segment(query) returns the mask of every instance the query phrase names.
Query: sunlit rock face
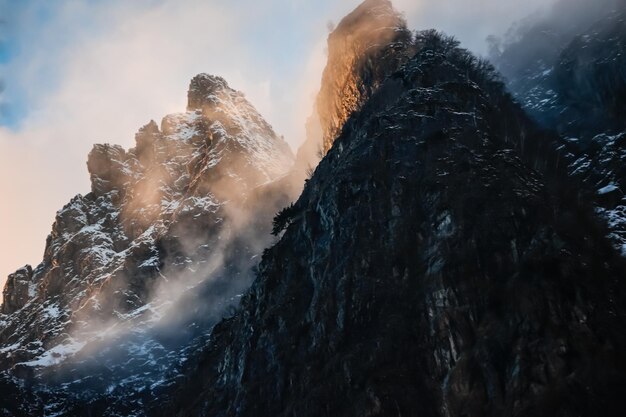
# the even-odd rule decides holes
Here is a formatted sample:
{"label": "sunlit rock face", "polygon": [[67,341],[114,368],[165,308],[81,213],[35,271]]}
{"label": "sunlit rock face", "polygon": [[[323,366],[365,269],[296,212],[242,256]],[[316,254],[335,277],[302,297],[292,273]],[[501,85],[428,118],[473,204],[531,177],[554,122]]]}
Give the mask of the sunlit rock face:
{"label": "sunlit rock face", "polygon": [[402,16],[394,10],[389,0],[368,0],[343,19],[328,39],[328,62],[324,72],[320,91],[317,102],[317,109],[323,131],[323,153],[328,152],[334,140],[339,134],[349,116],[363,104],[391,72],[395,71],[410,55],[409,47],[411,35]]}
{"label": "sunlit rock face", "polygon": [[[252,260],[270,240],[271,213],[259,229],[252,190],[285,174],[294,162],[291,150],[239,91],[232,90],[223,79],[202,73],[191,80],[187,112],[165,116],[160,125],[152,121],[136,133],[136,147],[128,150],[115,145],[94,145],[87,162],[93,191],[85,196],[79,195],[58,212],[46,245],[43,262],[33,270],[28,266],[11,275],[4,292],[0,331],[0,368],[16,375],[34,377],[63,387],[78,396],[90,394],[93,400],[123,390],[130,404],[135,393],[146,393],[145,387],[175,376],[176,365],[185,360],[185,350],[210,330],[211,324],[222,317],[251,280]],[[69,399],[64,399],[56,412],[64,413]]]}
{"label": "sunlit rock face", "polygon": [[623,261],[612,249],[603,226],[587,202],[590,193],[568,177],[560,162],[556,137],[541,132],[513,101],[491,69],[448,39],[433,32],[423,32],[413,41],[417,53],[397,72],[390,76],[349,120],[294,205],[276,217],[282,239],[264,254],[255,283],[243,298],[239,313],[217,325],[203,354],[188,362],[184,377],[169,392],[175,400],[168,407],[152,410],[156,415],[251,416],[565,416],[622,415],[626,401],[621,393],[626,384],[626,287]]}
{"label": "sunlit rock face", "polygon": [[601,0],[594,4],[559,2],[552,18],[545,18],[519,32],[515,41],[494,53],[493,59],[506,77],[507,85],[531,116],[544,126],[561,134],[561,145],[570,173],[596,190],[598,210],[610,225],[610,236],[618,250],[626,256],[626,171],[623,167],[626,156],[626,118],[623,113],[626,106],[626,56],[623,52],[626,47],[626,4],[615,0]]}
{"label": "sunlit rock face", "polygon": [[314,113],[307,125],[307,141],[298,153],[298,160],[306,160],[306,164],[314,168],[322,155],[327,153],[335,139],[352,113],[359,109],[384,80],[388,76],[399,68],[413,53],[411,40],[412,34],[407,28],[404,18],[396,11],[389,0],[367,0],[341,21],[328,37],[328,60],[323,74],[320,92],[317,97]]}

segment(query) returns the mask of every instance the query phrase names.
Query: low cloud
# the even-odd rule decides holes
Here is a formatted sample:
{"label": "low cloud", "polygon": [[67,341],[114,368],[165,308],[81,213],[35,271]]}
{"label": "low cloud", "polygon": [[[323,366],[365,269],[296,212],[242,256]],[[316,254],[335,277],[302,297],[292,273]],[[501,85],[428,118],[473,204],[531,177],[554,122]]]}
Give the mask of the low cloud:
{"label": "low cloud", "polygon": [[487,46],[485,40],[487,36],[506,32],[513,23],[524,18],[529,15],[549,9],[555,0],[441,0],[437,1],[427,0],[394,0],[397,8],[405,12],[410,28],[417,29],[425,29],[434,28],[455,36],[461,41],[463,46],[481,55],[487,55]]}

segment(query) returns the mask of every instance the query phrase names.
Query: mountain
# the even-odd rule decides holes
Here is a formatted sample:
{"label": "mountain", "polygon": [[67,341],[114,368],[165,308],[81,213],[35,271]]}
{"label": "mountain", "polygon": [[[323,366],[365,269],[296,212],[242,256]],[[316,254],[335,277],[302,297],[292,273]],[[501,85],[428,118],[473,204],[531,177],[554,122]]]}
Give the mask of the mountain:
{"label": "mountain", "polygon": [[621,0],[603,0],[592,3],[581,1],[557,1],[552,13],[518,28],[511,40],[493,51],[491,58],[506,78],[507,85],[534,120],[561,135],[561,144],[571,175],[578,177],[597,191],[598,209],[610,225],[610,237],[618,249],[626,256],[626,172],[622,167],[625,158],[626,122],[622,111],[626,103],[626,59],[623,52],[626,45],[626,4]]}
{"label": "mountain", "polygon": [[395,10],[389,1],[366,0],[342,20],[328,38],[328,60],[322,76],[321,88],[316,99],[313,114],[309,121],[307,139],[298,151],[296,165],[309,169],[314,169],[321,158],[327,153],[348,119],[354,112],[359,110],[386,78],[394,72],[415,53],[412,42],[412,35],[403,16]]}
{"label": "mountain", "polygon": [[585,0],[557,0],[546,13],[530,16],[514,25],[503,38],[490,37],[491,49],[489,58],[507,81],[507,86],[534,119],[549,126],[554,124],[560,110],[556,107],[564,93],[563,88],[554,82],[554,71],[564,51],[576,37],[583,36],[592,26],[623,7],[623,0],[599,0],[592,2]]}
{"label": "mountain", "polygon": [[[432,417],[543,416],[582,417],[623,415],[626,384],[626,262],[610,237],[615,229],[600,212],[607,199],[585,176],[573,174],[572,136],[534,114],[488,62],[475,57],[452,38],[433,30],[412,33],[388,0],[367,0],[342,20],[329,37],[328,60],[305,143],[295,158],[243,96],[217,77],[199,75],[190,82],[188,111],[145,126],[137,135],[137,147],[128,151],[112,146],[96,146],[88,159],[93,193],[78,197],[59,212],[41,266],[17,270],[7,283],[1,329],[0,409],[7,415],[122,416],[425,416]],[[595,64],[573,77],[582,85],[594,82]],[[612,129],[604,120],[597,123],[603,133]],[[587,53],[587,48],[572,49],[573,56]]]}
{"label": "mountain", "polygon": [[241,416],[597,416],[623,415],[626,362],[624,261],[611,247],[605,226],[594,212],[592,191],[569,176],[562,163],[558,137],[537,126],[509,96],[492,67],[459,47],[457,42],[433,31],[418,33],[412,41],[416,54],[383,82],[348,120],[296,203],[277,214],[274,229],[282,234],[280,241],[264,253],[255,282],[243,298],[238,313],[216,325],[203,354],[187,362],[183,378],[171,387],[169,406],[153,410],[154,415]]}
{"label": "mountain", "polygon": [[52,402],[45,396],[67,395],[94,401],[106,395],[109,410],[122,391],[121,410],[138,401],[172,377],[194,343],[201,343],[212,326],[227,313],[251,282],[254,259],[271,240],[269,225],[273,212],[262,223],[263,210],[256,210],[249,198],[256,188],[285,174],[294,162],[291,150],[238,91],[231,89],[223,79],[201,73],[190,81],[187,112],[165,116],[159,127],[153,120],[136,133],[136,147],[127,151],[114,145],[95,145],[87,161],[92,187],[90,194],[77,196],[57,214],[41,264],[34,269],[27,265],[10,276],[4,291],[0,331],[0,368],[15,376],[47,385],[36,389],[43,400],[31,402],[31,413],[65,414],[68,398]]}

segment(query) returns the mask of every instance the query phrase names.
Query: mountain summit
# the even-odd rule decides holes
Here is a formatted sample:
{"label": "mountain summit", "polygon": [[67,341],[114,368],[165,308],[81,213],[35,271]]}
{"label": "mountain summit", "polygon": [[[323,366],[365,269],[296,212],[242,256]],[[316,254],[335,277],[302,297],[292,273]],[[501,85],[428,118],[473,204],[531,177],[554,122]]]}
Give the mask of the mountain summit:
{"label": "mountain summit", "polygon": [[[254,219],[249,195],[256,187],[284,175],[294,162],[290,149],[240,92],[231,89],[223,78],[201,74],[192,79],[189,90],[189,104],[187,112],[165,116],[160,125],[151,120],[135,134],[136,146],[128,151],[116,145],[94,145],[87,162],[93,192],[77,196],[57,214],[41,264],[33,269],[28,265],[11,275],[5,288],[0,333],[0,370],[47,383],[39,389],[42,399],[70,389],[70,399],[59,400],[57,413],[66,413],[68,401],[85,395],[95,402],[120,390],[126,393],[119,410],[140,398],[147,383],[155,390],[164,379],[163,368],[174,377],[176,366],[185,360],[184,350],[202,338],[250,283],[252,260],[269,242],[269,231],[248,227]],[[40,404],[32,402],[27,415],[37,415]]]}

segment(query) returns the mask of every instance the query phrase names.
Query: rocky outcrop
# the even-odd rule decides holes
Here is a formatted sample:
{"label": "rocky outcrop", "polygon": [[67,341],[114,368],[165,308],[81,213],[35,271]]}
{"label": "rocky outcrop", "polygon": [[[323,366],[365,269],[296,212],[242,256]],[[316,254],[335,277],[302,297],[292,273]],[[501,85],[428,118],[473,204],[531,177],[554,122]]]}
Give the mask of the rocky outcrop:
{"label": "rocky outcrop", "polygon": [[31,265],[26,265],[26,266],[9,275],[3,291],[3,302],[1,307],[3,314],[11,314],[17,311],[26,305],[30,298],[32,298],[35,285],[33,281],[33,273]]}
{"label": "rocky outcrop", "polygon": [[620,11],[613,11],[590,28],[577,35],[561,53],[554,68],[553,81],[561,105],[566,109],[566,113],[561,115],[561,123],[559,129],[569,135],[576,134],[594,135],[600,133],[626,130],[626,121],[623,115],[623,110],[626,105],[626,58],[622,52],[626,47],[626,3]]}
{"label": "rocky outcrop", "polygon": [[188,102],[187,109],[192,111],[195,110],[201,110],[205,107],[210,107],[217,103],[217,97],[220,93],[228,90],[228,86],[226,82],[222,77],[205,74],[200,74],[191,80],[188,92]]}
{"label": "rocky outcrop", "polygon": [[297,154],[298,164],[305,169],[314,169],[321,157],[327,153],[349,117],[363,105],[389,75],[398,70],[414,52],[411,33],[407,28],[405,19],[393,7],[389,0],[367,0],[345,17],[341,21],[328,37],[328,61],[323,73],[321,87],[317,97],[314,112],[307,124],[307,139]]}
{"label": "rocky outcrop", "polygon": [[[565,97],[570,94],[591,93],[586,86],[579,92],[574,91],[575,84],[559,83],[556,75],[566,49],[571,49],[576,38],[584,43],[601,33],[608,17],[624,7],[624,0],[599,0],[592,2],[584,0],[559,0],[554,3],[547,14],[532,15],[511,27],[504,39],[492,38],[490,59],[506,79],[508,88],[512,91],[528,113],[538,122],[550,128],[567,126],[566,119],[558,115],[566,107],[586,106],[583,101],[572,102]],[[580,82],[585,83],[593,82],[589,74],[579,73],[577,77]],[[609,64],[606,60],[602,66]],[[582,132],[576,131],[576,136]]]}
{"label": "rocky outcrop", "polygon": [[92,191],[96,194],[101,195],[114,191],[124,191],[124,187],[130,179],[124,169],[124,162],[126,159],[126,152],[122,147],[105,144],[94,146],[88,157],[87,166],[91,177]]}
{"label": "rocky outcrop", "polygon": [[217,324],[203,354],[189,362],[184,377],[170,393],[174,399],[170,407],[152,410],[156,415],[259,416],[404,416],[568,416],[621,415],[626,404],[620,392],[626,386],[625,291],[623,262],[612,250],[603,227],[586,201],[584,188],[577,187],[559,167],[558,153],[545,144],[554,139],[542,133],[510,99],[490,68],[446,38],[432,32],[419,34],[415,44],[418,52],[402,70],[388,79],[349,121],[315,172],[297,203],[279,214],[274,224],[283,238],[264,254],[255,283],[244,297],[238,314]]}

